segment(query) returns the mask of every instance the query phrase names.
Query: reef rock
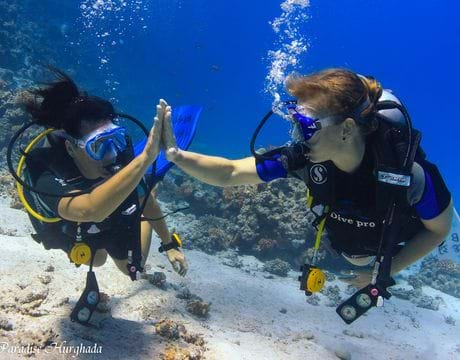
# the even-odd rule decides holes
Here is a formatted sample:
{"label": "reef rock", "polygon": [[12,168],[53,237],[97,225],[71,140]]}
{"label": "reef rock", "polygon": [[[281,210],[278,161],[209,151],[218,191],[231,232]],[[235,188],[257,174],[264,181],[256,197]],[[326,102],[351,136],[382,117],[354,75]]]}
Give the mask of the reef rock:
{"label": "reef rock", "polygon": [[188,302],[186,306],[186,310],[190,313],[196,316],[204,318],[208,316],[210,309],[211,304],[200,300],[193,300]]}
{"label": "reef rock", "polygon": [[287,262],[280,259],[274,259],[276,260],[271,260],[266,262],[264,265],[264,271],[266,271],[273,274],[284,277],[288,275],[289,271],[291,270],[291,266]]}
{"label": "reef rock", "polygon": [[[427,285],[451,295],[460,298],[460,264],[457,263],[451,260],[446,259],[440,260],[436,258],[430,258],[430,257],[423,260],[420,272],[416,276],[417,279]],[[415,281],[413,278],[411,281]]]}
{"label": "reef rock", "polygon": [[[188,247],[201,249],[209,253],[230,249],[238,249],[241,254],[254,255],[263,261],[279,259],[285,261],[295,268],[304,263],[307,256],[306,251],[313,246],[315,231],[310,223],[314,217],[307,209],[305,203],[305,185],[293,178],[266,184],[219,188],[206,185],[188,176],[177,169],[172,169],[161,184],[158,192],[160,201],[170,202],[172,198],[180,200],[174,205],[179,208],[184,201],[189,205],[192,213],[185,216],[182,221],[188,225],[177,229],[183,235]],[[323,259],[328,260],[322,247],[319,255]]]}

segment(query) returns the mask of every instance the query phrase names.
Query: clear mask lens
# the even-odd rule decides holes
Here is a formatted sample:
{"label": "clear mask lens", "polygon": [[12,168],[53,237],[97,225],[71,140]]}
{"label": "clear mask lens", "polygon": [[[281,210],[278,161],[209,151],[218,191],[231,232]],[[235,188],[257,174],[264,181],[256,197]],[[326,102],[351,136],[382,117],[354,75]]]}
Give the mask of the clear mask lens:
{"label": "clear mask lens", "polygon": [[127,146],[126,133],[126,129],[122,127],[115,127],[109,130],[99,133],[88,139],[86,141],[85,147],[86,151],[91,158],[98,161],[103,159],[107,157],[116,157],[116,154],[125,150]]}

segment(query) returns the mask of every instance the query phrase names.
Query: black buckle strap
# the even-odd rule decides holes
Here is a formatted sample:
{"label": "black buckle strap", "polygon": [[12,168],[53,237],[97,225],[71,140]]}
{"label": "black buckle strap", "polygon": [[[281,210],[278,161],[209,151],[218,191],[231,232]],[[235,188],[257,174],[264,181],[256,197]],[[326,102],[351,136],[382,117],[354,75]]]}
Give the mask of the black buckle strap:
{"label": "black buckle strap", "polygon": [[177,233],[173,233],[171,236],[171,242],[167,244],[161,244],[161,245],[158,249],[158,250],[160,253],[168,251],[172,249],[177,249],[180,247],[182,247],[182,242],[178,234]]}

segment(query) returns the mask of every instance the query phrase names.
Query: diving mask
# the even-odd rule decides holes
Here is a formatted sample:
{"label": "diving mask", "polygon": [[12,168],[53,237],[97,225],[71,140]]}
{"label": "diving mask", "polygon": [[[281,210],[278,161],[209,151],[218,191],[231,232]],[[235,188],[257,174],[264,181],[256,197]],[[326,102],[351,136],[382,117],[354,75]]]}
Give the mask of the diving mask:
{"label": "diving mask", "polygon": [[265,124],[275,113],[292,124],[291,135],[294,141],[290,146],[285,146],[283,165],[289,166],[290,169],[303,167],[310,151],[308,142],[317,131],[328,126],[335,125],[344,119],[342,115],[333,115],[321,118],[315,118],[305,115],[305,109],[297,104],[297,100],[291,100],[287,101],[283,101],[272,107],[272,109],[264,116],[255,130],[250,143],[251,152],[255,158],[261,161],[266,160],[271,160],[272,157],[257,153],[255,149],[255,143],[258,135]]}
{"label": "diving mask", "polygon": [[88,156],[94,160],[98,161],[112,159],[116,157],[119,153],[124,151],[128,145],[126,137],[127,133],[126,128],[111,123],[103,127],[96,129],[85,136],[81,139],[75,139],[63,131],[58,133],[58,135],[71,141],[76,145],[85,150]]}
{"label": "diving mask", "polygon": [[304,115],[305,110],[300,106],[298,106],[296,101],[290,101],[282,103],[286,106],[288,119],[293,123],[293,128],[291,134],[293,138],[297,141],[306,141],[310,140],[317,131],[321,129],[332,125],[336,125],[339,121],[343,119],[343,116],[337,115],[328,116],[323,118],[315,118]]}

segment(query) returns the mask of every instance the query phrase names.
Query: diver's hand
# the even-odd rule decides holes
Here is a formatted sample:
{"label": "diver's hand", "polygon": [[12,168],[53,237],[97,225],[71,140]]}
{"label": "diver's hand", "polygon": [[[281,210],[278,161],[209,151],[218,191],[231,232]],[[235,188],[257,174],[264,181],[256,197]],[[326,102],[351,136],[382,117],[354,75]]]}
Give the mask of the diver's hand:
{"label": "diver's hand", "polygon": [[167,105],[165,101],[166,106],[165,108],[162,141],[165,147],[165,153],[168,160],[174,162],[179,154],[179,149],[178,149],[173,129],[172,124],[172,110],[170,106]]}
{"label": "diver's hand", "polygon": [[353,272],[356,274],[356,277],[348,279],[344,279],[345,282],[359,289],[360,289],[371,283],[372,276],[371,272],[368,270],[357,270]]}
{"label": "diver's hand", "polygon": [[186,262],[185,256],[182,252],[176,249],[171,249],[166,252],[168,259],[172,265],[173,269],[180,275],[184,277],[187,272],[188,268],[187,260]]}
{"label": "diver's hand", "polygon": [[150,131],[145,147],[143,151],[149,162],[155,161],[160,151],[160,144],[161,138],[164,119],[164,107],[160,104],[156,106],[157,113],[155,117],[153,126]]}

